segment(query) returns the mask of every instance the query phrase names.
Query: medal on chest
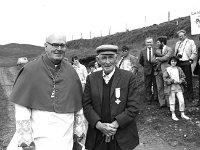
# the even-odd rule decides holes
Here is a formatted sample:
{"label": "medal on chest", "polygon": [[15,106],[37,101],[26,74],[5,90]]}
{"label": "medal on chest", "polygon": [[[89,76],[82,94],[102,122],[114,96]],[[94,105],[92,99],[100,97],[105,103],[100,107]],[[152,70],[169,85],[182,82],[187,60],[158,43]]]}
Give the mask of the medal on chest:
{"label": "medal on chest", "polygon": [[118,104],[121,102],[119,98],[120,98],[120,88],[115,88],[115,93],[116,99],[115,103]]}

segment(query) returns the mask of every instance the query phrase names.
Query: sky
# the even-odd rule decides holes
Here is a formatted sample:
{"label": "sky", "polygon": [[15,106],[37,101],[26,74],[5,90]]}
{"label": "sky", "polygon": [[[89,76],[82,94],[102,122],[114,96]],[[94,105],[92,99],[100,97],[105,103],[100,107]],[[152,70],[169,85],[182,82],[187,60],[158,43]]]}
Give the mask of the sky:
{"label": "sky", "polygon": [[159,24],[168,20],[168,12],[170,12],[170,20],[172,20],[180,17],[189,16],[192,11],[199,11],[200,1],[198,0],[147,0],[0,0],[0,45],[11,43],[28,44],[43,46],[45,41],[45,37],[53,33],[64,33],[68,41],[82,38],[87,39],[100,36],[105,36],[109,34],[113,34],[117,32],[124,32],[126,29],[131,30],[154,24]]}

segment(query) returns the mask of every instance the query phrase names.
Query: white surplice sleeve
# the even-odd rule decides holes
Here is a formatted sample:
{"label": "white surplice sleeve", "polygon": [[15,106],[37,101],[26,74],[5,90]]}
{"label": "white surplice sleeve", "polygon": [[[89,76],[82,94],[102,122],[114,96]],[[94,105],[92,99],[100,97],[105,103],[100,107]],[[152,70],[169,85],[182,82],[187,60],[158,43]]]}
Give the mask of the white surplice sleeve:
{"label": "white surplice sleeve", "polygon": [[16,104],[15,105],[15,110],[16,126],[16,133],[18,136],[18,146],[20,146],[22,144],[26,144],[28,147],[32,141],[33,142],[32,132],[31,121],[31,109],[29,109],[23,106]]}

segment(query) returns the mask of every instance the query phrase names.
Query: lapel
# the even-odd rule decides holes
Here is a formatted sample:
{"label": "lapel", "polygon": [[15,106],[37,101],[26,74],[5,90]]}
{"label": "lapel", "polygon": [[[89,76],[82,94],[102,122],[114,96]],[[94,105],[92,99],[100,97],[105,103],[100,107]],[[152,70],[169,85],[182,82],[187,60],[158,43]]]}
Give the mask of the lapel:
{"label": "lapel", "polygon": [[98,72],[97,81],[98,88],[101,102],[102,102],[103,86],[103,79],[102,74],[103,76],[103,71],[102,70]]}
{"label": "lapel", "polygon": [[115,73],[113,75],[113,79],[110,93],[110,100],[112,95],[114,93],[115,89],[117,86],[119,82],[121,77],[120,70],[117,66],[115,69]]}
{"label": "lapel", "polygon": [[143,57],[144,55],[145,60],[147,60],[147,47],[145,47]]}
{"label": "lapel", "polygon": [[152,47],[153,55],[154,58],[156,52],[156,48]]}
{"label": "lapel", "polygon": [[[115,69],[115,73],[113,75],[113,79],[111,87],[110,95],[110,99],[111,97],[114,92],[116,87],[117,87],[118,83],[119,82],[121,77],[120,70],[117,66]],[[100,99],[102,103],[103,86],[103,78],[102,76],[103,72],[101,71],[99,71],[97,78],[97,83],[99,91]]]}

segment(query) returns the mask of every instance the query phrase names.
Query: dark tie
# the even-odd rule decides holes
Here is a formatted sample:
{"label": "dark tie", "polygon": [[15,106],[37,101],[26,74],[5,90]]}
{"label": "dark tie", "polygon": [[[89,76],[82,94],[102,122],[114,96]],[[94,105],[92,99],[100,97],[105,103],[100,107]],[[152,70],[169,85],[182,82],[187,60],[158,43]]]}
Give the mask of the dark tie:
{"label": "dark tie", "polygon": [[126,56],[123,56],[120,62],[119,67],[120,68],[125,57]]}
{"label": "dark tie", "polygon": [[149,62],[151,62],[151,54],[152,56],[151,51],[151,47],[148,48],[149,54]]}

